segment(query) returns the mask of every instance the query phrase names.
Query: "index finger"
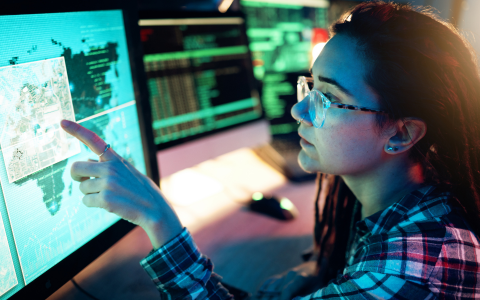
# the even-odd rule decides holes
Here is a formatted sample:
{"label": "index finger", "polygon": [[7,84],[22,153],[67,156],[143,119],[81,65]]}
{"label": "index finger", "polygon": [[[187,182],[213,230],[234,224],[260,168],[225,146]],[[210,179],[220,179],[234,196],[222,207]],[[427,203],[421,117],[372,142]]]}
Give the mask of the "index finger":
{"label": "index finger", "polygon": [[103,152],[104,154],[100,157],[102,161],[107,161],[115,159],[115,155],[111,149],[109,149],[104,153],[106,147],[107,143],[96,134],[95,133],[76,123],[68,120],[61,120],[61,127],[68,133],[76,138],[82,142],[96,154],[100,156]]}

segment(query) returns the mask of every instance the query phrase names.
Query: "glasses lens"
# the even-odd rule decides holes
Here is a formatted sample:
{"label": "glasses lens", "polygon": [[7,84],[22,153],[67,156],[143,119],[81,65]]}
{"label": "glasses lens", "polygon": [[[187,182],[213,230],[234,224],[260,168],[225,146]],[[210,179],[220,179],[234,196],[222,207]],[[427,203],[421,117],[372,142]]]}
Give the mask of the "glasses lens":
{"label": "glasses lens", "polygon": [[321,97],[320,93],[319,93],[315,90],[314,90],[310,93],[309,114],[309,115],[313,124],[316,128],[320,128],[323,126],[325,115],[324,110],[324,106]]}
{"label": "glasses lens", "polygon": [[297,84],[297,101],[299,102],[303,100],[308,94],[310,91],[305,77],[304,76],[300,76],[298,79]]}

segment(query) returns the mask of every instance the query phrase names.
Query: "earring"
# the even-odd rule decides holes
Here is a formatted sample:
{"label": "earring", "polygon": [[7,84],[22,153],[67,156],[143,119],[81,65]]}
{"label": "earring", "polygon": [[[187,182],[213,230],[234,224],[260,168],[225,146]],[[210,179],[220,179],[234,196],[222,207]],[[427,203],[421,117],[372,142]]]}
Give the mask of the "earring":
{"label": "earring", "polygon": [[387,151],[393,151],[391,150],[396,151],[399,149],[397,147],[393,147],[393,149],[390,145],[387,149]]}
{"label": "earring", "polygon": [[302,117],[301,116],[299,120],[297,120],[297,124],[301,124],[303,122],[304,118]]}

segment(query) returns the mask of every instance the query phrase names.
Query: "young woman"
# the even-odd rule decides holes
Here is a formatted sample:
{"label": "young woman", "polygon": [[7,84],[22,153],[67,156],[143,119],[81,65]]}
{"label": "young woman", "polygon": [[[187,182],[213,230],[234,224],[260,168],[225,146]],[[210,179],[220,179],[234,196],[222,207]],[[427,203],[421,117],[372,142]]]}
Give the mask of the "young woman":
{"label": "young woman", "polygon": [[[317,206],[315,235],[319,254],[318,267],[312,272],[321,283],[304,299],[432,299],[436,298],[457,299],[477,298],[480,293],[480,246],[478,238],[480,231],[480,77],[474,53],[452,25],[438,20],[427,12],[414,10],[408,6],[379,2],[360,3],[331,26],[332,37],[312,67],[313,79],[299,79],[301,99],[292,109],[292,116],[299,121],[302,150],[299,155],[299,163],[306,171],[332,175],[320,175],[319,186],[329,187],[321,219]],[[101,207],[143,227],[151,239],[154,251],[141,262],[165,299],[227,299],[231,297],[213,272],[210,260],[199,252],[187,230],[182,225],[154,183],[138,172],[95,135],[77,124],[63,120],[62,128],[81,140],[101,156],[101,163],[79,162],[72,165],[72,178],[83,181],[80,186],[87,206]],[[298,285],[290,295],[306,287],[297,279],[305,277],[303,269],[289,279],[269,280],[258,295],[266,299],[282,299],[292,296],[284,293],[285,285]]]}

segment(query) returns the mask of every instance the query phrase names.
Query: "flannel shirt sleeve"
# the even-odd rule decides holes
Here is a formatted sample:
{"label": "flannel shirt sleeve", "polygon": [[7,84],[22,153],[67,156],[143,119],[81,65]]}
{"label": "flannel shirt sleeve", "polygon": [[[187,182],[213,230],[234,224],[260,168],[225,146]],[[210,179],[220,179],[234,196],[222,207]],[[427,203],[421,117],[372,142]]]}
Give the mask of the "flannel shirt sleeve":
{"label": "flannel shirt sleeve", "polygon": [[210,259],[200,253],[190,234],[185,227],[181,233],[162,247],[152,252],[140,262],[141,265],[150,276],[155,284],[160,293],[161,299],[234,299],[220,283],[221,277],[213,273],[213,265]]}
{"label": "flannel shirt sleeve", "polygon": [[310,295],[303,297],[296,297],[295,300],[320,299],[328,299],[332,300],[341,299],[363,299],[403,299],[407,300],[416,299],[438,299],[430,290],[428,286],[409,281],[394,275],[362,271],[358,271],[350,274],[342,275],[333,280],[325,287]]}

